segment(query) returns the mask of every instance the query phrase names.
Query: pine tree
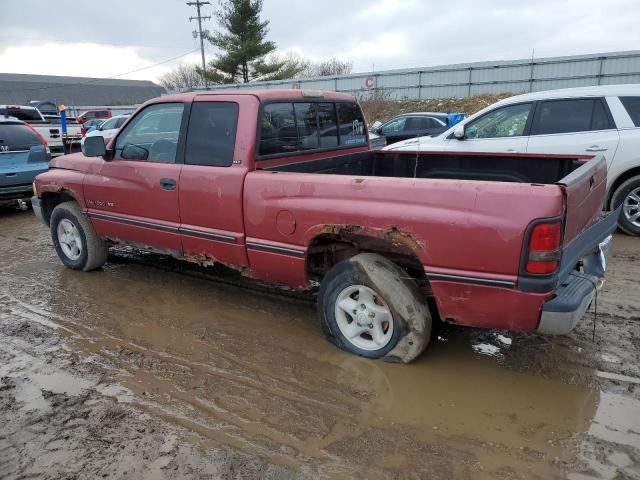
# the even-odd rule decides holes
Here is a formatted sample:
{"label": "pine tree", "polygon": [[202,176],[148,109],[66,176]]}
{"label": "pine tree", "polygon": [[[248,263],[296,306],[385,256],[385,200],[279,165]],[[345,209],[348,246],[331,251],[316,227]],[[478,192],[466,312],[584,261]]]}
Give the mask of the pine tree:
{"label": "pine tree", "polygon": [[224,0],[221,4],[221,10],[217,11],[218,22],[222,30],[213,34],[206,34],[206,39],[222,52],[208,64],[206,75],[212,83],[246,83],[257,78],[263,79],[273,77],[286,66],[284,62],[264,59],[277,48],[274,42],[266,40],[269,21],[261,21],[260,16],[263,4],[263,0]]}

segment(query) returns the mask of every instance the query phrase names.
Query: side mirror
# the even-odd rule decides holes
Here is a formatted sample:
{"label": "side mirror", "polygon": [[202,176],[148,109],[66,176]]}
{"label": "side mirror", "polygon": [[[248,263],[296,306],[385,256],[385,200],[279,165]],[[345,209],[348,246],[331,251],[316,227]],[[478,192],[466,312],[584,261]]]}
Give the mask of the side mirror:
{"label": "side mirror", "polygon": [[464,125],[459,125],[454,128],[453,135],[456,139],[460,140],[464,140],[465,136],[465,130]]}
{"label": "side mirror", "polygon": [[83,155],[87,157],[100,157],[106,155],[106,148],[104,138],[100,136],[90,136],[85,138],[81,148]]}

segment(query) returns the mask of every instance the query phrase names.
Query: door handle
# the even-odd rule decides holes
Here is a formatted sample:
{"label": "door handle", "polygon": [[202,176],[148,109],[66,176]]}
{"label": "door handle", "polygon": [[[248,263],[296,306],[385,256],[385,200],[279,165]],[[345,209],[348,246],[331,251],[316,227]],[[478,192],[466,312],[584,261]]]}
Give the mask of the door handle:
{"label": "door handle", "polygon": [[514,149],[507,149],[506,152],[511,153],[518,153],[518,151]]}
{"label": "door handle", "polygon": [[586,151],[591,152],[597,152],[606,151],[609,149],[606,147],[602,147],[597,145],[593,145],[587,148],[586,147]]}
{"label": "door handle", "polygon": [[164,190],[169,190],[167,191],[175,190],[176,188],[176,183],[175,179],[166,178],[162,178],[160,181],[160,187]]}

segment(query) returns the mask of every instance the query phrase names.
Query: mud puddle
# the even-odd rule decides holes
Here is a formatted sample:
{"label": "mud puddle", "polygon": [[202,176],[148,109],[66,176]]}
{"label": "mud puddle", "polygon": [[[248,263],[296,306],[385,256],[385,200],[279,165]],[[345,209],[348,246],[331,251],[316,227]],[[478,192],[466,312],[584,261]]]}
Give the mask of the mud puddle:
{"label": "mud puddle", "polygon": [[[94,459],[72,438],[59,442],[46,467],[82,471],[80,465],[119,479],[137,471],[139,478],[294,478],[565,478],[639,478],[640,365],[637,290],[629,257],[640,253],[640,242],[623,242],[612,265],[613,278],[601,298],[596,343],[591,342],[591,327],[585,322],[573,336],[560,339],[443,327],[421,360],[408,366],[368,361],[338,351],[324,340],[310,301],[265,294],[237,286],[197,279],[128,261],[111,262],[101,271],[86,274],[65,270],[54,255],[47,232],[29,214],[4,214],[0,242],[3,261],[0,271],[1,402],[11,399],[15,407],[4,406],[0,415],[12,434],[11,442],[31,445],[22,462],[7,464],[18,470],[47,471],[36,459],[47,449],[17,428],[43,416],[52,419],[66,415],[55,399],[79,402],[89,418],[102,418],[115,448]],[[53,437],[61,436],[61,427],[49,422],[44,430]],[[83,424],[76,435],[91,439],[91,424]]]}

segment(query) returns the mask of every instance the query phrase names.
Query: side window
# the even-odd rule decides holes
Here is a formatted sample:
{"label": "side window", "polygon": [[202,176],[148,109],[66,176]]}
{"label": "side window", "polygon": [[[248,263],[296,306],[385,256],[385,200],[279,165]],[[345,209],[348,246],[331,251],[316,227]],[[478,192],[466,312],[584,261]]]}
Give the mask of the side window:
{"label": "side window", "polygon": [[522,136],[524,131],[531,108],[531,103],[526,103],[498,108],[476,119],[465,126],[465,138],[472,139],[496,138]]}
{"label": "side window", "polygon": [[115,159],[144,160],[171,163],[175,162],[178,140],[184,107],[181,103],[152,104],[136,115],[120,134],[117,138],[115,150]]}
{"label": "side window", "polygon": [[232,165],[236,134],[239,108],[237,103],[225,102],[194,102],[191,111],[186,143],[186,152],[185,163],[193,165],[220,166],[226,167]]}
{"label": "side window", "polygon": [[382,126],[381,131],[382,135],[388,135],[402,131],[405,129],[405,124],[407,120],[407,117],[402,117],[397,119],[393,120]]}
{"label": "side window", "polygon": [[316,105],[312,103],[295,103],[294,107],[298,136],[299,141],[298,148],[300,150],[309,150],[318,148],[318,129],[316,113]]}
{"label": "side window", "polygon": [[631,118],[633,122],[636,127],[640,127],[640,97],[620,97],[620,100]]}
{"label": "side window", "polygon": [[424,128],[430,129],[435,128],[440,128],[447,125],[443,125],[437,120],[434,118],[428,117],[424,120],[426,120],[426,125]]}
{"label": "side window", "polygon": [[110,119],[106,121],[100,126],[100,130],[109,130],[117,128],[117,123],[119,119]]}
{"label": "side window", "polygon": [[331,103],[318,103],[317,108],[319,125],[320,141],[320,148],[327,148],[338,146],[338,139],[337,118],[335,104]]}
{"label": "side window", "polygon": [[580,132],[613,128],[601,99],[575,99],[546,101],[540,102],[536,111],[532,126],[531,135],[554,134]]}
{"label": "side window", "polygon": [[425,117],[409,117],[405,124],[404,131],[410,131],[423,130],[429,128],[429,118]]}
{"label": "side window", "polygon": [[120,128],[128,119],[128,117],[120,117],[119,119],[118,117],[116,124],[114,128]]}
{"label": "side window", "polygon": [[355,145],[366,144],[365,122],[359,107],[356,103],[345,103],[337,103],[339,124],[340,140],[340,145]]}
{"label": "side window", "polygon": [[293,152],[297,150],[298,139],[294,111],[292,103],[273,103],[264,106],[260,120],[260,136],[259,155],[265,155]]}

